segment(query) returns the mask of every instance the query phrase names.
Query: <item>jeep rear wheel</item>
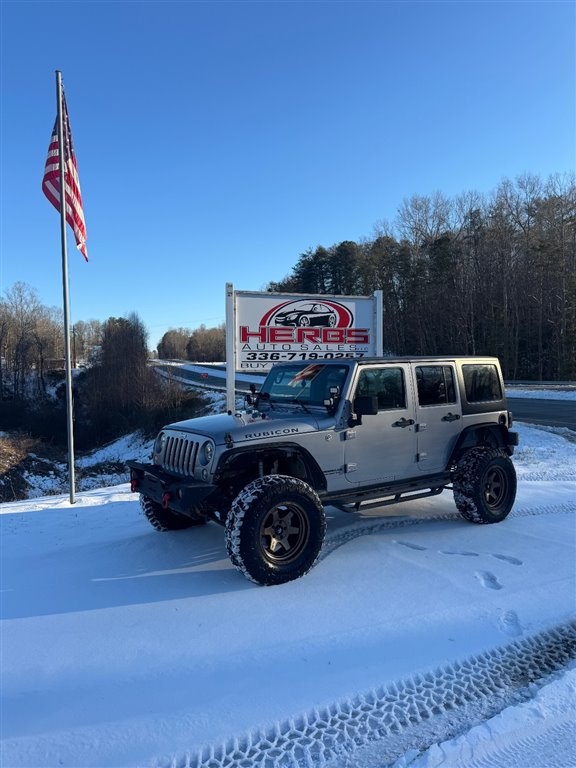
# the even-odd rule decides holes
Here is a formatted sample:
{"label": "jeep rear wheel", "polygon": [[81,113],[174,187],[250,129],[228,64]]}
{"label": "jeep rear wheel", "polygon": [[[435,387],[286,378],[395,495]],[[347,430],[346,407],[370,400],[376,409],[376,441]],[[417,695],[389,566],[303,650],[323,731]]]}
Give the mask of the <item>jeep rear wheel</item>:
{"label": "jeep rear wheel", "polygon": [[459,511],[464,518],[474,523],[483,524],[501,522],[509,513],[514,503],[517,485],[516,475],[513,463],[507,455],[498,449],[488,448],[475,448],[467,452],[458,463],[453,485],[455,502]]}
{"label": "jeep rear wheel", "polygon": [[164,531],[183,530],[195,526],[206,524],[206,519],[196,515],[192,517],[181,515],[169,509],[165,509],[162,505],[141,494],[140,497],[140,504],[143,512],[148,520],[156,530],[164,532]]}
{"label": "jeep rear wheel", "polygon": [[255,480],[243,489],[234,501],[226,522],[226,543],[228,554],[232,562],[247,578],[261,585],[279,584],[301,577],[311,569],[317,558],[323,542],[326,528],[325,514],[320,500],[314,490],[300,479],[282,475],[270,475]]}

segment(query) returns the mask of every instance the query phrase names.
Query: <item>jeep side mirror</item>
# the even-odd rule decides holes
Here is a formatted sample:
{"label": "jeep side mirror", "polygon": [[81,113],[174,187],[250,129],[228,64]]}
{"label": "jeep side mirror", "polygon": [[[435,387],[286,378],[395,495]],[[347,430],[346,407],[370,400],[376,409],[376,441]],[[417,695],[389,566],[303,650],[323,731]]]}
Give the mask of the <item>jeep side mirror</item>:
{"label": "jeep side mirror", "polygon": [[367,396],[358,396],[354,399],[353,408],[354,413],[359,416],[366,415],[376,415],[378,412],[378,399],[376,395],[369,395]]}
{"label": "jeep side mirror", "polygon": [[362,415],[376,415],[378,412],[378,401],[377,396],[373,395],[368,396],[357,396],[352,403],[352,412],[350,415],[348,423],[350,427],[353,427],[362,424]]}

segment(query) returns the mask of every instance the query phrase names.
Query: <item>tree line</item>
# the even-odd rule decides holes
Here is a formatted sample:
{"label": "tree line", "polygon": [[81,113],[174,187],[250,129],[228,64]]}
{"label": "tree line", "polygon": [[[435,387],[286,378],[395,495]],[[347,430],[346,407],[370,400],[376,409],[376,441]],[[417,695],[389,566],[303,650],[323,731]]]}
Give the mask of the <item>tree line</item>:
{"label": "tree line", "polygon": [[[137,428],[153,434],[166,422],[194,415],[200,404],[199,396],[184,390],[173,381],[159,378],[148,364],[149,357],[147,331],[137,314],[126,317],[74,323],[70,351],[74,362],[83,361],[83,366],[73,371],[73,403],[75,442],[79,448],[90,449]],[[61,311],[42,306],[34,290],[25,284],[17,282],[0,301],[0,424],[3,429],[21,431],[63,446],[66,442],[65,388],[64,381],[64,331]]]}
{"label": "tree line", "polygon": [[[323,295],[370,295],[378,289],[383,293],[384,314],[382,321],[386,355],[497,355],[501,360],[506,378],[520,380],[560,380],[576,378],[576,188],[574,174],[554,175],[545,180],[526,173],[513,181],[504,178],[493,193],[466,192],[451,199],[439,192],[429,196],[415,195],[403,201],[393,222],[379,222],[371,238],[311,248],[301,254],[288,277],[266,285],[269,292]],[[158,345],[159,357],[207,361],[225,360],[225,325],[214,328],[168,330]]]}
{"label": "tree line", "polygon": [[[498,355],[508,379],[555,380],[576,379],[576,186],[573,174],[556,175],[544,180],[528,173],[512,181],[505,179],[487,196],[473,191],[451,198],[439,192],[429,196],[415,195],[403,201],[393,222],[380,222],[370,238],[308,249],[300,255],[288,277],[266,285],[269,292],[367,296],[380,289],[384,295],[383,338],[387,355],[449,354]],[[50,385],[52,369],[63,368],[64,348],[62,311],[42,305],[35,291],[24,283],[16,283],[0,300],[0,392],[2,399],[46,398]],[[157,352],[160,358],[209,362],[225,360],[225,324],[214,328],[170,329],[159,342]],[[72,363],[97,364],[102,351],[102,343],[119,319],[93,320],[76,322],[72,329]]]}
{"label": "tree line", "polygon": [[162,336],[157,348],[158,357],[164,359],[181,359],[197,362],[220,362],[226,360],[225,323],[209,329],[203,323],[199,328],[192,331],[182,328],[169,330]]}
{"label": "tree line", "polygon": [[[64,369],[64,344],[63,313],[61,309],[42,305],[35,290],[23,282],[17,282],[0,300],[0,394],[2,399],[41,399],[47,396],[51,380],[51,372]],[[76,322],[72,328],[71,343],[71,353],[74,363],[89,361],[100,343],[103,324],[97,320]]]}
{"label": "tree line", "polygon": [[374,236],[361,242],[345,241],[328,247],[320,246],[302,253],[292,271],[284,280],[268,284],[268,290],[280,292],[346,295],[370,295],[377,290],[382,290],[384,307],[383,328],[385,351],[399,355],[463,354],[499,356],[507,379],[555,380],[576,379],[576,187],[573,175],[553,176],[546,181],[532,175],[524,175],[513,181],[503,180],[492,194],[486,196],[472,191],[450,199],[439,192],[429,196],[413,196],[403,202],[393,223],[383,222],[377,226]]}

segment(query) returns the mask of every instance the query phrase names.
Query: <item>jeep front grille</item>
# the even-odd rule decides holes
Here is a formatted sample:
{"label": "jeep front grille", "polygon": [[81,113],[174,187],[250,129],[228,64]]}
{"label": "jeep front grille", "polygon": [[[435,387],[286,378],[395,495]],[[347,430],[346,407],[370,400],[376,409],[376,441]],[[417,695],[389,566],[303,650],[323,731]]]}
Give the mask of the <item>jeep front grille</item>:
{"label": "jeep front grille", "polygon": [[199,446],[198,442],[192,439],[171,436],[167,436],[163,457],[161,461],[161,466],[168,471],[178,474],[188,476],[193,476]]}

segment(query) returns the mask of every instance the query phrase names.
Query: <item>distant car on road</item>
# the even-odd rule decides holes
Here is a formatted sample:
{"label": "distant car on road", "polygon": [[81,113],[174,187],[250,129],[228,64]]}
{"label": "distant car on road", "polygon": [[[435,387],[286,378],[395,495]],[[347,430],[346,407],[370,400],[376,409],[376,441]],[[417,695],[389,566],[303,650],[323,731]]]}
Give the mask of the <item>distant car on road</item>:
{"label": "distant car on road", "polygon": [[319,303],[307,303],[299,306],[297,305],[286,311],[278,313],[275,317],[275,325],[307,327],[308,326],[317,326],[334,327],[337,322],[337,316],[335,311],[325,304]]}

